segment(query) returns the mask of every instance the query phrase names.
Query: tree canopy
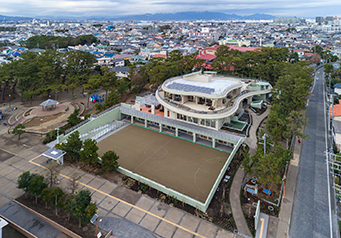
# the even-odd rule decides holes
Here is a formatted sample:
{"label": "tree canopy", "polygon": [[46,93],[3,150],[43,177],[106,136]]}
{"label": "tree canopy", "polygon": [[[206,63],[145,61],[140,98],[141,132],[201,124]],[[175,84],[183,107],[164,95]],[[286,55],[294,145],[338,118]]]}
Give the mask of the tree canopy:
{"label": "tree canopy", "polygon": [[41,35],[37,35],[29,38],[26,42],[26,47],[30,49],[35,48],[45,48],[52,49],[61,48],[65,48],[69,46],[73,46],[80,45],[96,43],[98,41],[97,38],[91,35],[84,35],[76,37],[65,37],[55,36]]}
{"label": "tree canopy", "polygon": [[97,211],[96,204],[91,202],[91,192],[88,190],[80,190],[74,194],[69,196],[69,200],[67,202],[67,208],[70,209],[70,214],[73,215],[79,219],[79,227],[81,227],[81,224],[87,224],[91,218],[96,212]]}
{"label": "tree canopy", "polygon": [[25,133],[25,126],[23,124],[19,124],[13,129],[12,133],[16,135],[18,135],[18,139],[20,139],[20,136]]}
{"label": "tree canopy", "polygon": [[98,148],[96,140],[89,139],[85,139],[83,143],[83,150],[80,151],[80,160],[83,161],[84,161],[90,164],[96,164],[98,161],[98,154],[97,152]]}
{"label": "tree canopy", "polygon": [[80,153],[83,143],[80,139],[79,136],[79,132],[77,131],[73,132],[75,133],[70,134],[66,142],[62,144],[62,149],[71,157],[72,161],[78,161],[80,157]]}
{"label": "tree canopy", "polygon": [[108,151],[104,153],[104,154],[101,158],[102,162],[102,166],[101,167],[103,171],[107,171],[112,172],[117,170],[119,166],[117,161],[119,158],[119,156],[113,151]]}

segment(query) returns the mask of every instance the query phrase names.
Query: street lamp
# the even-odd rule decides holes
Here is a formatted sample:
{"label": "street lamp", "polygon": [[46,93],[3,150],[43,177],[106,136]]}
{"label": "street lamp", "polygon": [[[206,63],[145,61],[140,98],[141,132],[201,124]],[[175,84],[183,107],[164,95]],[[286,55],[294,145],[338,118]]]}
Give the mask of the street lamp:
{"label": "street lamp", "polygon": [[265,133],[262,137],[262,138],[264,142],[264,157],[266,153],[266,138],[267,134]]}
{"label": "street lamp", "polygon": [[57,130],[57,143],[58,145],[60,140],[59,135],[59,127],[55,130]]}
{"label": "street lamp", "polygon": [[41,117],[40,121],[40,125],[41,135],[42,138],[42,125],[43,119]]}
{"label": "street lamp", "polygon": [[[262,137],[263,143],[262,142],[258,142],[259,144],[263,144],[264,146],[264,157],[266,154],[266,145],[267,141],[266,143],[266,137],[268,137],[268,134],[265,133]],[[269,143],[268,141],[268,143],[269,145],[273,147],[274,145]]]}
{"label": "street lamp", "polygon": [[9,94],[9,100],[8,98],[9,104],[9,108],[11,108],[10,104],[11,98],[11,94]]}

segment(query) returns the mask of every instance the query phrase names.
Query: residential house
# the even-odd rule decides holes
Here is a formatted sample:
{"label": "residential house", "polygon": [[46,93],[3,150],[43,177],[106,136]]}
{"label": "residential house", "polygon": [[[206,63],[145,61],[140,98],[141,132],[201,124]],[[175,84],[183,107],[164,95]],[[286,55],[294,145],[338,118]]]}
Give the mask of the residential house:
{"label": "residential house", "polygon": [[113,67],[121,67],[125,66],[125,61],[122,59],[115,59],[110,61],[110,66]]}
{"label": "residential house", "polygon": [[116,77],[117,75],[118,79],[121,79],[125,77],[128,77],[129,69],[128,67],[122,66],[120,67],[114,67],[109,69],[110,72],[116,72]]}
{"label": "residential house", "polygon": [[[336,83],[334,86],[334,92],[338,94],[339,95],[341,95],[341,83]],[[341,122],[341,119],[340,120]]]}

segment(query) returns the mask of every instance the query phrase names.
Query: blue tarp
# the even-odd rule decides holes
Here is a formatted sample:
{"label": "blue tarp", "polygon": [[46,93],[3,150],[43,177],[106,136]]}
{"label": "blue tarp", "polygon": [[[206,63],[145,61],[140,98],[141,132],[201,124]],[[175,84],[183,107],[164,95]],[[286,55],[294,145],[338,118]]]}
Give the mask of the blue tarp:
{"label": "blue tarp", "polygon": [[7,56],[11,56],[11,55],[15,57],[17,57],[21,55],[20,53],[15,51],[11,51],[11,52],[7,54]]}

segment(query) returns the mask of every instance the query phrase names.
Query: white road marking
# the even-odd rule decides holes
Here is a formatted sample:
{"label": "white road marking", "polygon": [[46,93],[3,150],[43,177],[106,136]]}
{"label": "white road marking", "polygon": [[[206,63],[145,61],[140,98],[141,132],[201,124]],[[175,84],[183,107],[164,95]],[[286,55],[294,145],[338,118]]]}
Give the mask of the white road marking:
{"label": "white road marking", "polygon": [[[330,236],[331,238],[333,237],[332,228],[332,223],[331,206],[330,189],[329,172],[329,164],[328,157],[329,153],[326,153],[326,160],[327,178],[328,196],[329,214],[330,232]],[[323,96],[324,112],[325,130],[325,141],[326,151],[328,151],[328,146],[327,137],[328,135],[327,130],[329,130],[329,128],[327,128],[326,113],[326,109],[325,92],[324,81],[323,83]],[[328,119],[329,121],[329,116]]]}

